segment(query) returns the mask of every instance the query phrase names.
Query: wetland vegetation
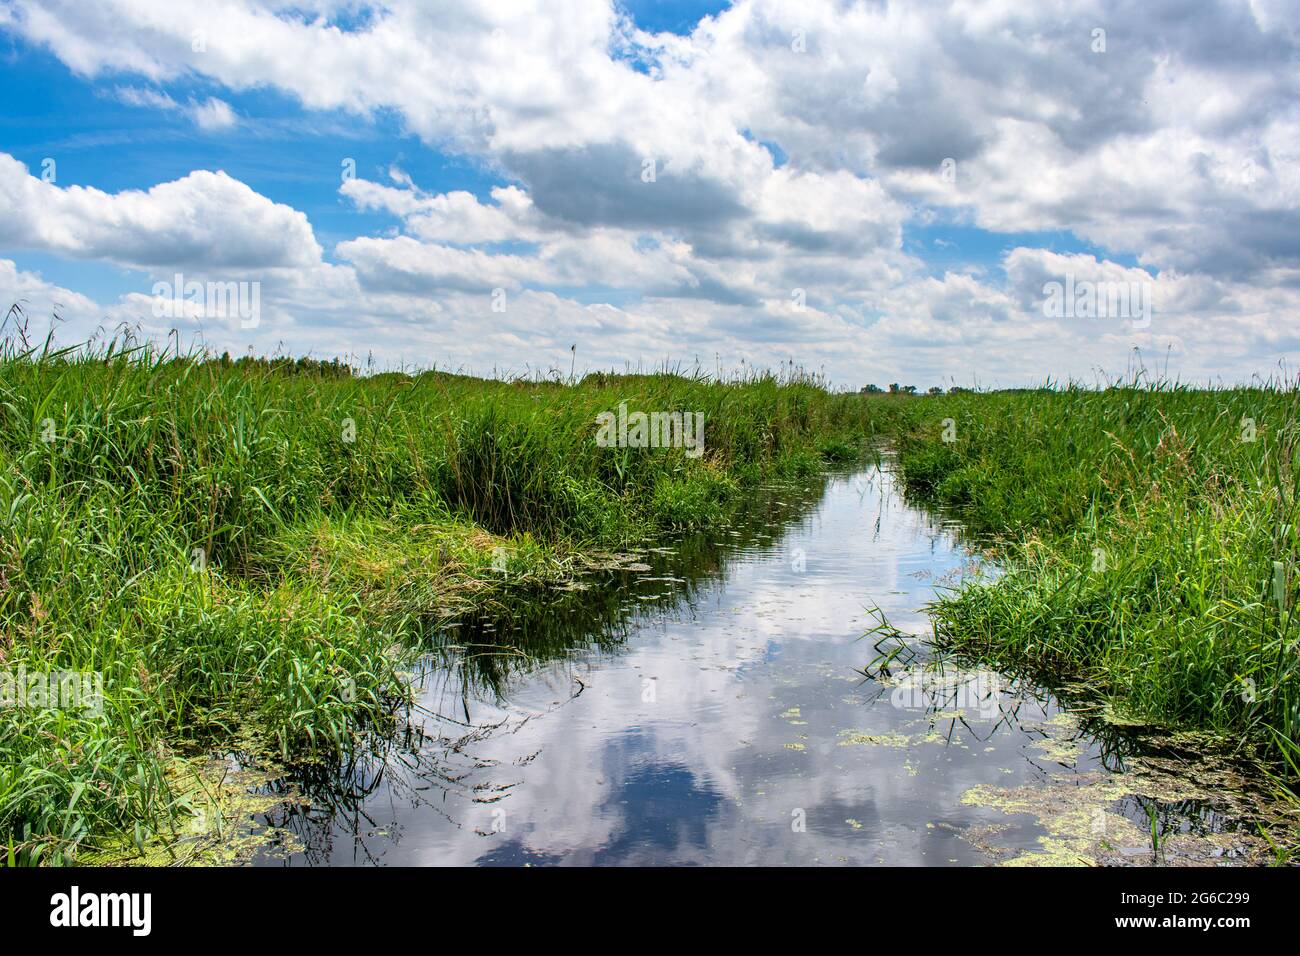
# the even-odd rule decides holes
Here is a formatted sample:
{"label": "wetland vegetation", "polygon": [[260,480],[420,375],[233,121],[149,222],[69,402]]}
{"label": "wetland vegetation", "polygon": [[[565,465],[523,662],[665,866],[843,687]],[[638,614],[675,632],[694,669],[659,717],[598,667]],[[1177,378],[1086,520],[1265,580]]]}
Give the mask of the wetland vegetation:
{"label": "wetland vegetation", "polygon": [[1300,656],[1297,652],[1297,452],[1296,389],[1275,383],[1255,388],[1200,390],[1169,384],[1133,384],[1102,390],[1070,388],[949,396],[942,400],[951,441],[935,440],[940,423],[909,432],[900,441],[900,459],[907,487],[916,495],[957,509],[965,526],[994,543],[1005,572],[996,581],[974,584],[934,604],[938,639],[1001,665],[1084,682],[1109,702],[1117,719],[1205,731],[1272,756],[1294,771],[1300,728]]}
{"label": "wetland vegetation", "polygon": [[[59,864],[143,854],[155,859],[223,799],[205,768],[212,753],[257,753],[284,764],[344,758],[359,734],[390,725],[409,700],[408,673],[442,625],[463,620],[477,634],[511,600],[566,588],[591,567],[628,567],[628,552],[718,525],[764,481],[809,478],[891,442],[908,494],[946,509],[1001,563],[1004,574],[939,592],[931,608],[937,642],[1012,672],[1086,688],[1114,723],[1207,733],[1292,779],[1300,730],[1296,634],[1296,391],[1288,385],[1215,391],[1156,385],[926,395],[833,393],[813,376],[756,374],[725,383],[678,371],[565,380],[488,380],[435,371],[362,375],[341,363],[169,355],[122,341],[62,352],[9,339],[0,358],[0,665],[8,672],[92,672],[103,679],[98,708],[6,707],[0,720],[0,832],[9,864]],[[606,446],[594,440],[599,417],[619,408],[703,416],[703,448]],[[498,659],[475,662],[476,679],[492,687],[505,681]]]}
{"label": "wetland vegetation", "polygon": [[[241,741],[289,760],[345,750],[355,729],[387,719],[404,698],[403,669],[419,651],[428,623],[484,607],[503,591],[565,581],[581,552],[706,526],[765,476],[810,474],[830,459],[856,457],[902,413],[827,391],[809,377],[759,375],[724,384],[682,374],[594,375],[579,382],[483,380],[443,373],[357,375],[339,363],[213,359],[165,354],[119,342],[73,353],[9,340],[0,359],[0,649],[7,672],[94,672],[103,676],[103,700],[95,713],[46,707],[6,707],[0,729],[0,832],[10,863],[69,863],[80,849],[123,838],[140,848],[184,829],[205,789],[194,761]],[[624,403],[634,409],[704,414],[706,453],[680,448],[597,447],[595,417]]]}

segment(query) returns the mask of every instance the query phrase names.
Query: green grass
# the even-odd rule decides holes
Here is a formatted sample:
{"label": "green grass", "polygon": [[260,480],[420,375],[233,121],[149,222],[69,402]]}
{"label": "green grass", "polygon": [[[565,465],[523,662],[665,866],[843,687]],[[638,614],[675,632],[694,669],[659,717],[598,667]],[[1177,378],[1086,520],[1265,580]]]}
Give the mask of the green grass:
{"label": "green grass", "polygon": [[[512,589],[544,587],[569,577],[582,551],[618,547],[708,527],[730,513],[757,482],[860,458],[877,438],[894,440],[908,492],[954,510],[972,533],[996,544],[1005,574],[944,596],[933,608],[938,639],[982,659],[1044,677],[1085,681],[1128,717],[1215,733],[1287,761],[1300,737],[1297,644],[1297,391],[1280,387],[1211,391],[1172,387],[1069,388],[918,398],[830,394],[813,380],[764,377],[721,383],[675,374],[590,376],[581,382],[482,380],[436,372],[358,376],[336,362],[199,360],[108,344],[93,352],[52,352],[7,342],[0,349],[0,671],[91,671],[103,676],[102,715],[51,708],[6,708],[0,718],[0,851],[9,863],[70,863],[131,843],[152,855],[186,828],[202,797],[201,761],[228,750],[254,750],[284,763],[341,756],[364,730],[387,727],[406,701],[405,672],[440,622],[483,614]],[[599,448],[595,416],[623,403],[633,410],[704,412],[706,450]],[[536,614],[564,613],[539,601]]]}
{"label": "green grass", "polygon": [[[1084,681],[1129,715],[1161,725],[1210,732],[1277,759],[1284,758],[1300,738],[1300,660],[1297,655],[1297,453],[1296,390],[1285,386],[1211,391],[1169,386],[1131,386],[1102,390],[1062,389],[947,396],[926,406],[926,421],[899,442],[900,466],[909,492],[952,508],[970,529],[996,542],[1006,573],[994,581],[969,585],[933,606],[938,639],[980,658],[1047,677]],[[943,441],[944,418],[955,430]]]}
{"label": "green grass", "polygon": [[[436,622],[482,607],[505,589],[559,580],[577,551],[706,527],[728,511],[755,482],[776,475],[799,475],[862,453],[874,436],[897,432],[909,403],[831,394],[808,379],[779,381],[769,376],[722,384],[675,374],[591,376],[580,383],[487,381],[433,372],[359,377],[335,363],[202,360],[107,344],[92,352],[53,352],[8,341],[0,352],[0,669],[92,671],[103,676],[103,715],[34,707],[6,708],[0,723],[0,849],[11,863],[68,863],[83,853],[122,843],[154,848],[185,829],[195,800],[195,761],[229,749],[258,748],[288,762],[345,751],[359,730],[390,720],[405,698],[404,671]],[[704,412],[706,452],[694,459],[679,449],[598,448],[595,416],[622,403],[634,410]]]}

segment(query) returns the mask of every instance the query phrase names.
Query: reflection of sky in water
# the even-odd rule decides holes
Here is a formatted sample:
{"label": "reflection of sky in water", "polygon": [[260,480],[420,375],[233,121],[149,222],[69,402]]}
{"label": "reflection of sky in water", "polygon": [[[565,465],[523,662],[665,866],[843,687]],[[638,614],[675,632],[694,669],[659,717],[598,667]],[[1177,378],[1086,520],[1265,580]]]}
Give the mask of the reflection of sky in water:
{"label": "reflection of sky in water", "polygon": [[[1009,842],[1030,846],[1040,831],[1023,819],[960,804],[962,793],[979,783],[1013,787],[1061,770],[1033,746],[1033,730],[966,708],[964,723],[946,713],[892,706],[890,691],[858,673],[876,654],[863,632],[875,622],[867,608],[878,604],[894,625],[913,634],[929,631],[922,607],[968,560],[951,535],[889,491],[887,478],[833,478],[819,504],[768,544],[738,547],[715,579],[702,582],[690,606],[658,607],[632,623],[626,643],[611,653],[582,652],[517,677],[507,686],[505,703],[470,699],[471,723],[502,725],[454,752],[445,742],[424,748],[426,763],[438,766],[438,778],[393,762],[381,784],[363,800],[360,813],[338,817],[330,837],[309,836],[312,862],[422,864],[615,863],[807,864],[812,863],[967,864],[989,862],[955,831],[974,822],[1010,823]],[[455,675],[439,670],[425,684],[422,703],[431,710],[464,721],[465,707]],[[1019,702],[1018,721],[1032,723],[1052,714],[1031,698]],[[425,719],[431,733],[464,733]]]}

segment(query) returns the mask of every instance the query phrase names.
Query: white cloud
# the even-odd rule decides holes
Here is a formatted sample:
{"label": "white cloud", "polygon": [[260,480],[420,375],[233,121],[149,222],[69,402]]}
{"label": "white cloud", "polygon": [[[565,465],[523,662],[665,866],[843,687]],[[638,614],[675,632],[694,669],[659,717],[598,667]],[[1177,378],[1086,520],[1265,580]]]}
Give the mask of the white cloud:
{"label": "white cloud", "polygon": [[220,130],[232,128],[237,121],[234,113],[228,103],[216,98],[210,97],[201,102],[192,102],[186,111],[201,129],[208,130]]}
{"label": "white cloud", "polygon": [[404,173],[400,179],[408,188],[397,188],[358,178],[345,180],[340,191],[363,210],[382,210],[404,219],[407,231],[421,239],[467,244],[536,239],[539,235],[537,217],[529,195],[515,186],[492,189],[492,204],[481,203],[470,192],[460,191],[430,196],[418,190]]}
{"label": "white cloud", "polygon": [[210,97],[200,102],[192,98],[183,105],[164,92],[152,89],[127,86],[118,88],[113,92],[120,101],[129,105],[181,113],[187,116],[201,129],[208,131],[229,129],[237,124],[237,118],[229,104],[215,97]]}
{"label": "white cloud", "polygon": [[486,292],[499,287],[517,288],[524,282],[544,282],[552,278],[534,258],[509,255],[491,255],[480,250],[465,250],[443,245],[421,243],[404,236],[391,239],[361,238],[340,243],[336,250],[340,256],[355,266],[363,286],[374,291],[403,293],[417,295],[449,290]]}
{"label": "white cloud", "polygon": [[193,268],[246,272],[311,266],[320,261],[321,251],[305,214],[270,200],[222,172],[196,171],[176,181],[159,184],[146,191],[130,190],[110,194],[94,188],[71,185],[63,187],[30,174],[23,163],[0,152],[0,243],[11,249],[34,249],[82,259],[97,259],[140,269]]}
{"label": "white cloud", "polygon": [[[20,270],[12,260],[0,258],[0,322],[9,316],[11,321],[22,321],[18,314],[18,309],[27,317],[26,321],[45,332],[52,317],[57,315],[65,321],[70,318],[83,323],[98,311],[96,304],[83,294],[48,283],[36,274]],[[15,305],[19,308],[10,315],[10,311]]]}

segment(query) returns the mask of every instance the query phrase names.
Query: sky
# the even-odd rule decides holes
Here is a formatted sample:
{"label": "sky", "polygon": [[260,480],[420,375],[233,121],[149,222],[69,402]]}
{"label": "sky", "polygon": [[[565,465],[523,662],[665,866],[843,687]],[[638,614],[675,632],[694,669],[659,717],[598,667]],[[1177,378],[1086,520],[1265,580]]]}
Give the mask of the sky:
{"label": "sky", "polygon": [[1296,372],[1300,338],[1300,0],[845,1],[523,0],[488,2],[317,0],[0,0],[0,312],[21,303],[32,336],[54,328],[56,343],[101,342],[116,330],[218,352],[338,356],[384,368],[435,368],[500,375],[674,366],[711,372],[794,364],[852,389],[870,382],[997,387],[1121,378],[1138,367],[1187,382],[1232,383]]}

